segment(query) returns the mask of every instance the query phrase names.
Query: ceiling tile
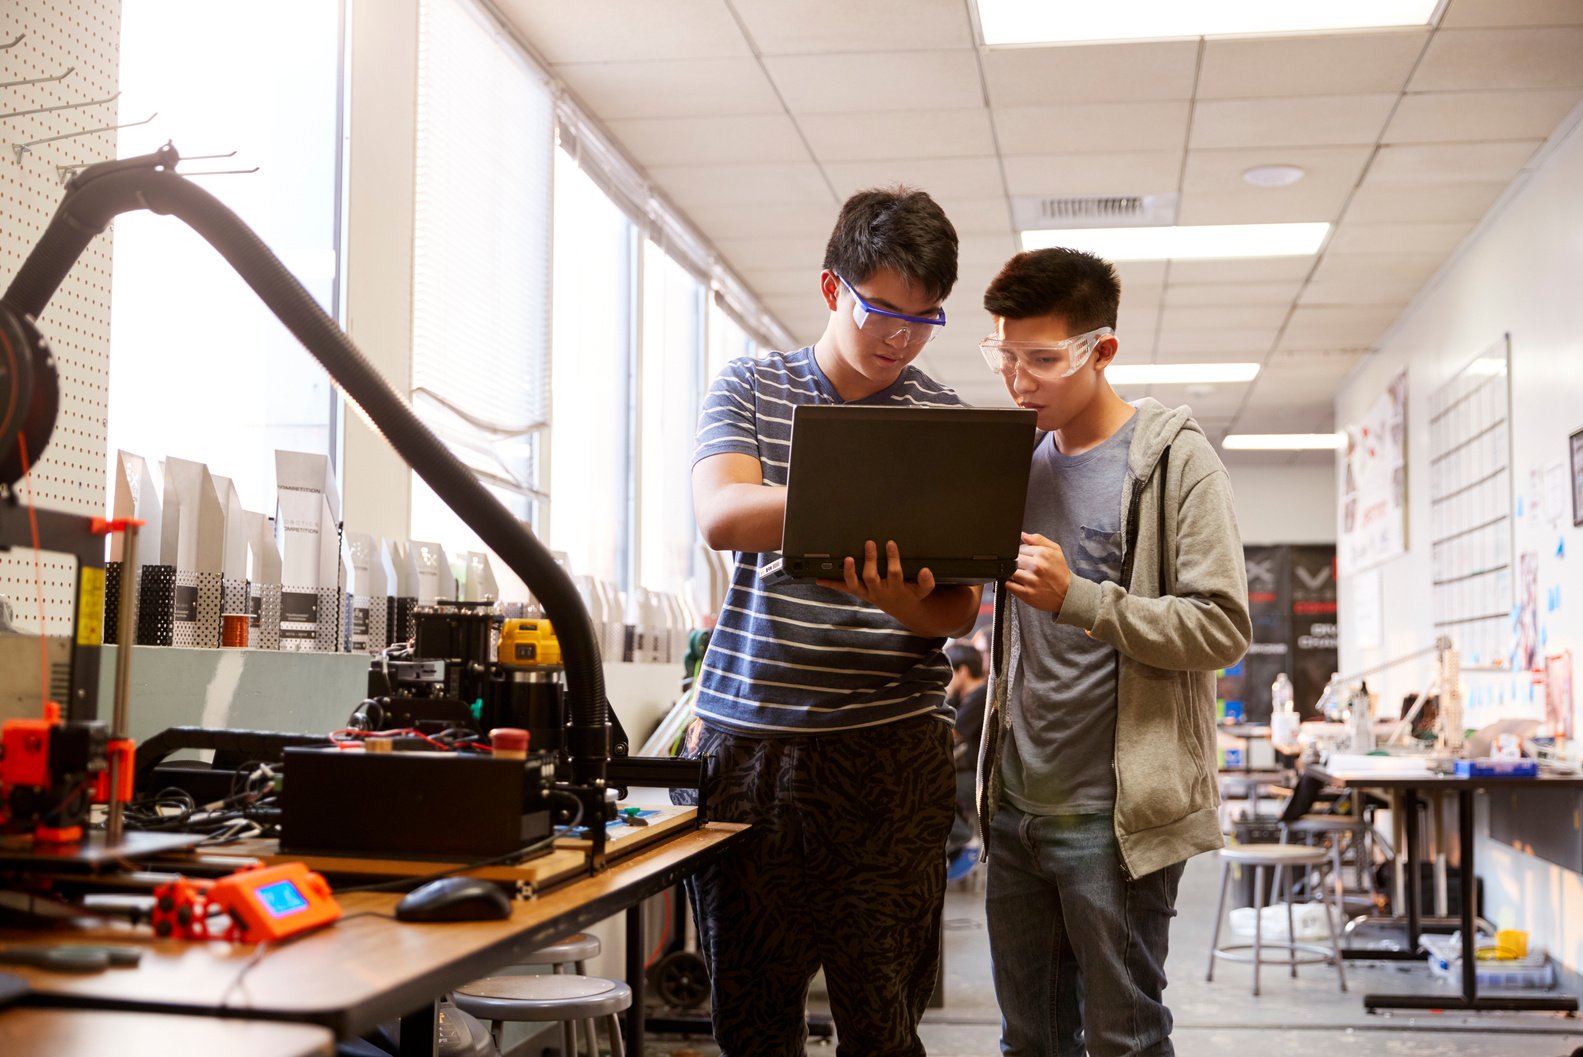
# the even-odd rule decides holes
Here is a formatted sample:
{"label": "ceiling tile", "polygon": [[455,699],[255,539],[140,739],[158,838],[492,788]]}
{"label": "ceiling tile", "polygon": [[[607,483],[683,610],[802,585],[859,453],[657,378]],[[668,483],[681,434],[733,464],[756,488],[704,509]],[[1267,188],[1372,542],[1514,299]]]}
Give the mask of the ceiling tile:
{"label": "ceiling tile", "polygon": [[1284,321],[1290,308],[1290,299],[1283,303],[1243,304],[1229,304],[1217,306],[1179,305],[1167,304],[1162,315],[1161,326],[1164,330],[1215,328],[1276,328]]}
{"label": "ceiling tile", "polygon": [[837,217],[838,207],[831,199],[820,203],[796,202],[737,204],[733,205],[698,203],[687,208],[688,217],[711,239],[798,236],[830,232]]}
{"label": "ceiling tile", "polygon": [[1312,257],[1288,257],[1232,260],[1174,261],[1170,263],[1168,275],[1170,284],[1223,283],[1260,282],[1287,279],[1303,279],[1315,265]]}
{"label": "ceiling tile", "polygon": [[939,198],[989,198],[1001,193],[1003,188],[999,167],[993,157],[976,158],[914,159],[831,163],[823,167],[839,196],[844,198],[860,189],[902,183],[922,189]]}
{"label": "ceiling tile", "polygon": [[1120,151],[1174,151],[1180,149],[1186,137],[1189,105],[1186,101],[1161,100],[1122,103],[1008,107],[993,111],[997,139],[1003,154],[1113,153]]}
{"label": "ceiling tile", "polygon": [[1509,181],[1527,162],[1540,144],[1537,140],[1494,143],[1385,145],[1380,148],[1369,168],[1368,178],[1377,183],[1426,185],[1436,183]]}
{"label": "ceiling tile", "polygon": [[1263,282],[1204,284],[1189,284],[1173,283],[1163,292],[1166,306],[1177,307],[1266,305],[1290,305],[1296,297],[1302,285],[1302,280],[1287,280],[1278,282]]}
{"label": "ceiling tile", "polygon": [[1248,188],[1220,193],[1188,192],[1181,197],[1177,218],[1179,223],[1187,225],[1335,221],[1341,212],[1350,188],[1333,182],[1283,188]]}
{"label": "ceiling tile", "polygon": [[[1337,147],[1309,147],[1280,149],[1190,150],[1183,178],[1183,193],[1199,191],[1223,193],[1237,191],[1270,195],[1285,191],[1301,194],[1307,187],[1350,188],[1355,185],[1370,157],[1373,148],[1362,146],[1341,146]],[[1304,169],[1305,174],[1302,180],[1288,188],[1254,188],[1241,177],[1247,169],[1259,165],[1276,163],[1295,165]]]}
{"label": "ceiling tile", "polygon": [[1430,32],[1426,29],[1328,35],[1218,39],[1206,40],[1196,95],[1200,99],[1400,92]]}
{"label": "ceiling tile", "polygon": [[1349,254],[1325,253],[1314,271],[1312,282],[1392,280],[1406,281],[1415,280],[1421,283],[1429,278],[1445,260],[1444,254]]}
{"label": "ceiling tile", "polygon": [[1007,201],[1004,195],[983,198],[941,195],[930,192],[946,213],[959,235],[978,234],[990,234],[1009,235],[1012,229]]}
{"label": "ceiling tile", "polygon": [[968,50],[915,52],[780,56],[762,60],[788,109],[794,115],[821,113],[854,113],[874,111],[905,111],[983,107],[984,99],[975,52]]}
{"label": "ceiling tile", "polygon": [[1372,344],[1400,314],[1393,306],[1351,306],[1299,305],[1294,310],[1281,336],[1281,347],[1286,349],[1348,347]]}
{"label": "ceiling tile", "polygon": [[602,0],[598,3],[578,5],[576,17],[568,17],[564,6],[526,0],[495,0],[502,15],[519,30],[548,62],[555,64],[578,62],[612,62],[652,59],[672,60],[748,56],[752,53],[725,0],[658,5],[649,0]]}
{"label": "ceiling tile", "polygon": [[1440,22],[1441,28],[1452,28],[1521,25],[1555,25],[1583,23],[1583,5],[1574,0],[1452,0]]}
{"label": "ceiling tile", "polygon": [[1475,221],[1483,217],[1507,186],[1505,182],[1453,183],[1422,186],[1410,184],[1380,183],[1367,176],[1349,202],[1343,219],[1347,222],[1379,223],[1388,222]]}
{"label": "ceiling tile", "polygon": [[1199,49],[1196,40],[1051,48],[996,48],[983,51],[984,74],[992,107],[1171,99],[1186,100],[1192,97]]}
{"label": "ceiling tile", "polygon": [[1398,97],[1397,93],[1374,93],[1366,94],[1256,99],[1201,100],[1194,106],[1190,148],[1225,148],[1352,145],[1376,143]]}
{"label": "ceiling tile", "polygon": [[1493,141],[1497,140],[1546,139],[1583,95],[1583,89],[1562,89],[1513,91],[1472,91],[1409,93],[1404,95],[1381,140],[1388,143]]}
{"label": "ceiling tile", "polygon": [[633,158],[643,166],[737,163],[748,157],[758,162],[808,162],[813,160],[791,119],[784,114],[707,117],[625,119],[608,121],[606,126]]}
{"label": "ceiling tile", "polygon": [[1237,328],[1163,330],[1159,335],[1156,347],[1162,358],[1174,355],[1180,362],[1183,354],[1194,354],[1187,359],[1203,358],[1203,354],[1214,354],[1233,361],[1256,359],[1273,345],[1278,327]]}
{"label": "ceiling tile", "polygon": [[1450,222],[1446,223],[1382,224],[1347,223],[1339,226],[1332,234],[1327,251],[1339,253],[1432,253],[1449,254],[1463,239],[1472,228],[1472,222]]}
{"label": "ceiling tile", "polygon": [[1158,304],[1139,300],[1128,301],[1124,300],[1118,309],[1116,329],[1127,336],[1130,344],[1135,347],[1142,342],[1144,334],[1152,335],[1150,344],[1152,348],[1152,336],[1159,326],[1160,308]]}
{"label": "ceiling tile", "polygon": [[[966,6],[958,0],[863,0],[862,4],[845,0],[797,0],[796,4],[779,0],[731,0],[734,7],[761,54],[772,55],[872,51],[877,44],[893,51],[904,51],[974,47],[974,38]],[[676,5],[659,5],[668,10]]]}
{"label": "ceiling tile", "polygon": [[1096,194],[1139,195],[1167,193],[1177,189],[1182,154],[1177,151],[1107,154],[1023,155],[1003,158],[1008,193],[1015,195],[1075,195]]}
{"label": "ceiling tile", "polygon": [[744,282],[761,297],[798,295],[817,299],[820,268],[815,263],[799,267],[773,267],[741,270],[739,274]]}
{"label": "ceiling tile", "polygon": [[822,263],[827,234],[821,233],[810,237],[790,237],[743,239],[716,239],[715,247],[740,270],[793,266],[804,261],[812,272]]}
{"label": "ceiling tile", "polygon": [[655,166],[649,169],[649,176],[681,207],[767,203],[797,203],[817,205],[837,204],[818,166],[810,164],[738,164],[722,165]]}
{"label": "ceiling tile", "polygon": [[590,112],[603,121],[631,118],[758,114],[782,114],[785,109],[766,75],[755,58],[641,62],[602,62],[555,66],[555,73],[564,79]]}
{"label": "ceiling tile", "polygon": [[964,267],[987,268],[997,271],[1019,249],[1017,240],[1009,232],[1001,234],[959,235],[959,260]]}
{"label": "ceiling tile", "polygon": [[1413,276],[1401,278],[1376,277],[1371,279],[1334,279],[1309,282],[1296,299],[1301,304],[1358,305],[1369,304],[1402,306],[1411,300],[1423,286],[1423,280]]}
{"label": "ceiling tile", "polygon": [[1583,26],[1566,27],[1471,29],[1444,29],[1435,34],[1407,88],[1412,92],[1445,90],[1583,87]]}
{"label": "ceiling tile", "polygon": [[816,114],[805,114],[796,121],[820,162],[918,158],[957,157],[994,155],[995,147],[988,110],[979,108],[938,110]]}
{"label": "ceiling tile", "polygon": [[1165,285],[1167,264],[1163,261],[1139,261],[1137,262],[1120,262],[1113,265],[1121,284],[1124,298],[1129,290],[1134,288],[1159,287]]}

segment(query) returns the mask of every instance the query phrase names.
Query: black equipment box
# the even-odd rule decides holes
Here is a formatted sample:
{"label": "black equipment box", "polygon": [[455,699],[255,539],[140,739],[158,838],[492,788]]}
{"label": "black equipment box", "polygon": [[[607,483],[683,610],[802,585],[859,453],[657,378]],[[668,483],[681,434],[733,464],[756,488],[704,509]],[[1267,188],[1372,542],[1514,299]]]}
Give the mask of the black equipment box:
{"label": "black equipment box", "polygon": [[287,748],[282,793],[281,850],[291,853],[330,853],[470,860],[506,855],[549,835],[552,821],[544,792],[553,779],[554,759],[548,754],[530,754],[527,760],[497,759],[482,755],[433,751],[374,752],[328,748]]}

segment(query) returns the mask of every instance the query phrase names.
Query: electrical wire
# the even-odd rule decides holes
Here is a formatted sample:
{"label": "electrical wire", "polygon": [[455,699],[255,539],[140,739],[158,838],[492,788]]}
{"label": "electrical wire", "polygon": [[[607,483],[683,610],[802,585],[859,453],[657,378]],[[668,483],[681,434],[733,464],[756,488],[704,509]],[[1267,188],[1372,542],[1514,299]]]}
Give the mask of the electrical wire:
{"label": "electrical wire", "polygon": [[31,470],[25,430],[18,434],[17,438],[24,491],[34,557],[34,566],[39,617],[41,715],[47,713],[50,693],[49,658],[46,613],[42,577],[42,565],[37,512],[31,485]]}

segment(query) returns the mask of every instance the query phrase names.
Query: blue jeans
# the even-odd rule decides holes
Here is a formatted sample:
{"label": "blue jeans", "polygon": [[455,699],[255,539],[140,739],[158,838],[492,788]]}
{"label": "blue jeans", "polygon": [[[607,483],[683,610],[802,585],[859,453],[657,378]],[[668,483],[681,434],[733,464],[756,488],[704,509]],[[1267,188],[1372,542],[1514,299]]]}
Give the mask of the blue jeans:
{"label": "blue jeans", "polygon": [[1012,1057],[1172,1057],[1171,1014],[1163,1002],[1169,925],[1184,864],[1176,864],[1130,882],[1125,877],[1110,814],[1035,816],[1003,803],[993,818],[988,837],[987,914],[994,982],[1003,1020],[1001,1051]]}

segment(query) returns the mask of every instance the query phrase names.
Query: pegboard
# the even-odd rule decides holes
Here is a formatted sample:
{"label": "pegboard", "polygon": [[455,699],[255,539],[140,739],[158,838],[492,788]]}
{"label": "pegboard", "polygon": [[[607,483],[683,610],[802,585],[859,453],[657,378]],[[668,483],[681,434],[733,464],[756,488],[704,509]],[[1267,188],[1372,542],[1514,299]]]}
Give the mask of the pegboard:
{"label": "pegboard", "polygon": [[[0,89],[0,282],[7,286],[53,216],[62,196],[62,168],[115,158],[120,28],[120,0],[9,0],[0,7],[0,45],[17,42],[0,53],[0,83],[68,76]],[[32,500],[38,507],[94,516],[106,509],[106,433],[109,375],[111,280],[111,234],[96,237],[47,307],[38,324],[53,349],[61,379],[61,404],[53,436],[31,474]],[[40,620],[34,553],[19,550],[0,555],[0,594],[11,598],[18,628],[36,631]],[[75,562],[55,553],[39,555],[47,630],[52,634],[70,634],[75,576]]]}

